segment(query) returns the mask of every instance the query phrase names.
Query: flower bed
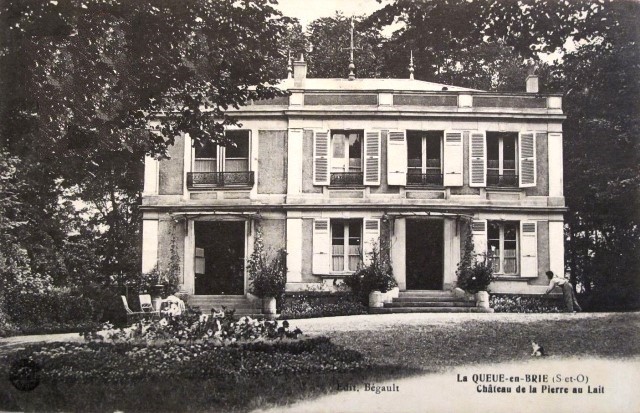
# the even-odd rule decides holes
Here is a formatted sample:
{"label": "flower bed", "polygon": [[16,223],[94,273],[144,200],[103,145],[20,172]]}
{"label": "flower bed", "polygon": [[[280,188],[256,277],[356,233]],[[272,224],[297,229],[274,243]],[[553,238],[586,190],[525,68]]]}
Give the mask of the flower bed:
{"label": "flower bed", "polygon": [[563,305],[561,299],[555,297],[543,296],[526,296],[502,294],[491,294],[490,301],[490,306],[495,312],[510,313],[557,313],[562,312]]}
{"label": "flower bed", "polygon": [[360,370],[368,365],[360,353],[334,345],[324,336],[304,340],[250,343],[219,346],[211,342],[193,343],[165,343],[161,345],[141,345],[129,343],[54,343],[30,347],[15,354],[15,359],[30,359],[40,368],[39,377],[44,381],[50,380],[67,382],[84,381],[95,381],[113,383],[142,380],[156,380],[160,378],[179,377],[190,379],[200,379],[216,377],[229,377],[240,372],[245,376],[284,375],[305,373],[342,372]]}
{"label": "flower bed", "polygon": [[115,329],[110,323],[104,324],[101,329],[89,331],[82,333],[87,341],[102,341],[138,343],[189,342],[210,342],[218,346],[231,344],[237,342],[248,342],[256,340],[271,340],[287,338],[292,339],[298,338],[303,332],[298,329],[290,329],[288,321],[279,322],[274,320],[256,319],[246,316],[242,317],[238,320],[235,319],[233,310],[214,313],[207,315],[188,307],[179,315],[173,316],[166,313],[161,319],[143,319],[135,323],[131,327]]}
{"label": "flower bed", "polygon": [[298,293],[285,293],[283,303],[280,312],[282,317],[292,319],[319,317],[340,316],[366,314],[367,309],[354,294],[343,292],[334,293],[326,292],[316,292],[306,291]]}

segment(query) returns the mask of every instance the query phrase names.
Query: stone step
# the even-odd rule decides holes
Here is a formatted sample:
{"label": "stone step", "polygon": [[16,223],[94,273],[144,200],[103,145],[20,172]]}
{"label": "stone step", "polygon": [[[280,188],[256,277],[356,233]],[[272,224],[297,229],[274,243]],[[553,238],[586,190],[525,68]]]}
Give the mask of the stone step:
{"label": "stone step", "polygon": [[376,314],[408,313],[492,313],[495,311],[491,308],[469,307],[405,307],[391,308],[383,307],[381,308],[369,308],[369,313]]}
{"label": "stone step", "polygon": [[405,292],[400,292],[398,297],[453,297],[454,295],[451,291],[426,291],[422,292],[414,291],[407,291]]}
{"label": "stone step", "polygon": [[427,296],[401,296],[392,300],[395,302],[446,302],[450,301],[463,302],[470,302],[463,298],[457,298],[452,295],[450,296],[435,296],[431,297]]}
{"label": "stone step", "polygon": [[393,302],[384,304],[384,307],[402,308],[403,307],[475,307],[476,303],[468,301],[409,301],[397,302],[394,300]]}

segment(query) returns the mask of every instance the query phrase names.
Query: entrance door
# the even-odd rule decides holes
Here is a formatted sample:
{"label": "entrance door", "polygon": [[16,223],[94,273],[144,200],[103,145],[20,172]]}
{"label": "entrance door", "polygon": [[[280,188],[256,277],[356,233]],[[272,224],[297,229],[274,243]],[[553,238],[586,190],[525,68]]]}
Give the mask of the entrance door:
{"label": "entrance door", "polygon": [[245,221],[196,221],[194,225],[195,229],[195,295],[244,295],[245,226]]}
{"label": "entrance door", "polygon": [[443,287],[443,239],[444,229],[442,220],[430,219],[407,219],[406,232],[406,281],[407,289],[412,290],[441,290]]}

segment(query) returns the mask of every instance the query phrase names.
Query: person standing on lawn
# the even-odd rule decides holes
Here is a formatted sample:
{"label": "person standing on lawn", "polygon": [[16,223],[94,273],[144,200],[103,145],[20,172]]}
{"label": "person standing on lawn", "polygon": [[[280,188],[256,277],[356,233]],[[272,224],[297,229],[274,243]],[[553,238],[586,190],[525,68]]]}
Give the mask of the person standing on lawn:
{"label": "person standing on lawn", "polygon": [[582,311],[582,310],[574,294],[572,285],[567,279],[554,275],[553,271],[547,271],[546,274],[550,281],[549,286],[545,293],[545,295],[549,294],[557,285],[562,289],[563,295],[566,311],[574,313],[577,311]]}

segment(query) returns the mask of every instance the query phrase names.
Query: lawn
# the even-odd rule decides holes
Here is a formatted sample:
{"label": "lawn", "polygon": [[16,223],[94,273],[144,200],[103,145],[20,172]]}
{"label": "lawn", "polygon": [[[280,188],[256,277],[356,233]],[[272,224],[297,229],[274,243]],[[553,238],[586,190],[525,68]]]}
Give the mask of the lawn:
{"label": "lawn", "polygon": [[[260,347],[244,349],[238,348],[212,351],[198,361],[181,356],[162,360],[162,350],[153,349],[155,356],[144,360],[137,356],[144,350],[139,346],[79,345],[100,355],[92,358],[89,351],[74,353],[52,344],[27,348],[23,353],[43,357],[33,351],[42,348],[53,362],[43,365],[49,372],[34,391],[19,392],[6,380],[0,388],[0,409],[42,411],[247,411],[261,406],[292,403],[299,400],[335,392],[338,383],[358,383],[395,378],[474,363],[493,363],[529,359],[531,339],[541,342],[551,357],[592,356],[616,358],[640,355],[640,313],[577,316],[561,315],[551,319],[533,316],[493,316],[464,319],[414,322],[409,316],[404,323],[400,317],[393,325],[381,323],[384,317],[366,316],[367,326],[338,331],[328,328],[325,332],[331,341],[315,339],[304,345],[285,345],[273,351]],[[7,377],[7,359],[0,373]],[[318,321],[326,325],[327,319]]]}

